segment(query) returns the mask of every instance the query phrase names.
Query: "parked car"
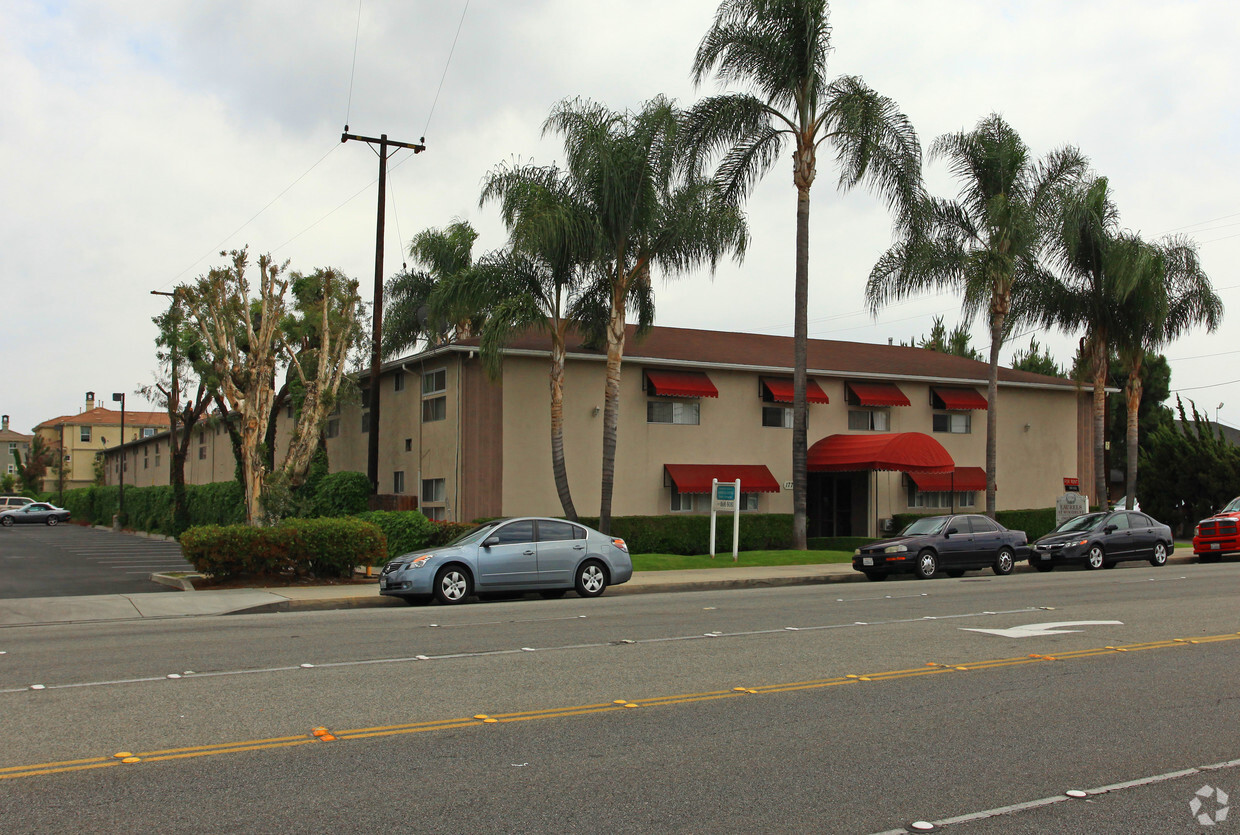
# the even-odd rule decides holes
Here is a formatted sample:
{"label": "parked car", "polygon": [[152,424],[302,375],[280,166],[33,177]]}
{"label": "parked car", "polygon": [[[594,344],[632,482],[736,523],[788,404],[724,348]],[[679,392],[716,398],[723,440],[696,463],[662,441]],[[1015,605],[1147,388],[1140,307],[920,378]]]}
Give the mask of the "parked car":
{"label": "parked car", "polygon": [[872,581],[883,581],[890,573],[911,572],[919,579],[928,579],[942,569],[951,577],[961,577],[967,570],[991,567],[996,575],[1010,574],[1016,561],[1027,558],[1028,550],[1025,532],[1009,530],[987,517],[979,515],[926,516],[915,520],[896,537],[869,544],[854,551],[853,567]]}
{"label": "parked car", "polygon": [[1169,527],[1138,511],[1115,510],[1117,511],[1088,513],[1069,520],[1035,542],[1030,555],[1030,565],[1040,571],[1050,571],[1060,564],[1083,564],[1087,569],[1110,568],[1123,560],[1148,560],[1153,566],[1163,566],[1174,549],[1172,533]]}
{"label": "parked car", "polygon": [[1195,529],[1193,540],[1193,553],[1203,562],[1217,562],[1224,554],[1240,554],[1240,533],[1237,528],[1240,523],[1240,496],[1230,502],[1215,515],[1198,523]]}
{"label": "parked car", "polygon": [[33,499],[23,496],[0,496],[0,511],[24,506],[33,503]]}
{"label": "parked car", "polygon": [[20,523],[41,523],[53,526],[59,523],[68,521],[71,515],[71,511],[46,503],[32,502],[24,506],[0,512],[0,523],[7,527]]}
{"label": "parked car", "polygon": [[559,597],[572,588],[582,597],[598,597],[610,585],[622,584],[632,577],[632,564],[625,541],[579,524],[558,519],[525,517],[496,520],[480,525],[444,547],[408,553],[388,561],[380,576],[380,594],[402,598],[409,603],[423,602],[432,597],[445,604],[458,604],[473,593],[540,591],[547,598]]}

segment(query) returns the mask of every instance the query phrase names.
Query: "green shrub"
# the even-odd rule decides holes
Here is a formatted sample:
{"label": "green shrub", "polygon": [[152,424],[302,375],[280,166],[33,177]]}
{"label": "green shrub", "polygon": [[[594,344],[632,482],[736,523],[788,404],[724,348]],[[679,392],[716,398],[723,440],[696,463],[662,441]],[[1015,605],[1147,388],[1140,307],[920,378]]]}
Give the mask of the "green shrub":
{"label": "green shrub", "polygon": [[419,511],[369,511],[353,517],[371,523],[382,529],[386,539],[388,558],[414,551],[431,547],[432,538],[437,535],[436,526]]}
{"label": "green shrub", "polygon": [[[625,540],[630,553],[655,553],[693,555],[708,553],[710,522],[709,515],[613,516],[610,534]],[[790,549],[792,541],[792,514],[743,514],[740,521],[739,551]],[[716,553],[732,552],[732,522],[730,517],[720,515],[717,520],[716,541]],[[581,517],[579,522],[597,529],[598,518]]]}
{"label": "green shrub", "polygon": [[318,516],[336,517],[353,515],[367,511],[369,498],[372,492],[370,482],[365,474],[351,471],[343,471],[326,475],[319,481],[313,504],[314,511]]}
{"label": "green shrub", "polygon": [[432,535],[428,543],[428,547],[439,547],[449,543],[476,527],[474,523],[432,521],[433,529]]}
{"label": "green shrub", "polygon": [[291,519],[271,528],[259,528],[246,525],[200,526],[185,530],[180,539],[184,556],[198,571],[216,578],[246,577],[349,577],[355,566],[383,563],[386,549],[383,533],[377,526],[357,519]]}

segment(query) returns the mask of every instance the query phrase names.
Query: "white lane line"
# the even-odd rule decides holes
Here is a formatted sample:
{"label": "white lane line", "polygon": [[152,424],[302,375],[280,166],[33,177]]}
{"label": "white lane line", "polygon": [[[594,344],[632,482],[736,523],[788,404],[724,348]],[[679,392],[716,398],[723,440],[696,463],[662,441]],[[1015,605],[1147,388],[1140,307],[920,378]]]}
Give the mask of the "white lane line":
{"label": "white lane line", "polygon": [[[1168,781],[1205,772],[1240,767],[1240,759],[1220,763],[1207,765],[1150,776],[1084,790],[1085,797],[1097,796]],[[942,827],[1000,816],[1042,807],[1071,800],[1065,793],[1052,796],[966,814],[940,820],[930,821],[934,827]],[[884,831],[874,835],[913,835],[908,829],[900,828]]]}

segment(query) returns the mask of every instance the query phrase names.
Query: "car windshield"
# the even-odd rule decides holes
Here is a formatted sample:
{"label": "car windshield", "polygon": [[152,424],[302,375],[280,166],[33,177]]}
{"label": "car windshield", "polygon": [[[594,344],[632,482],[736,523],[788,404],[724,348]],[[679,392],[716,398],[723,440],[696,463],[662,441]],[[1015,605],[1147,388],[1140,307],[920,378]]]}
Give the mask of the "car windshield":
{"label": "car windshield", "polygon": [[1105,514],[1101,513],[1092,513],[1075,517],[1063,523],[1051,532],[1054,533],[1065,533],[1089,530],[1093,528],[1101,521]]}
{"label": "car windshield", "polygon": [[943,527],[948,517],[926,517],[915,521],[905,528],[901,535],[906,536],[930,535],[939,533]]}
{"label": "car windshield", "polygon": [[491,522],[485,523],[474,528],[448,543],[445,547],[473,544],[479,541],[498,524],[499,520]]}
{"label": "car windshield", "polygon": [[1240,497],[1237,497],[1225,506],[1219,513],[1223,513],[1240,512]]}

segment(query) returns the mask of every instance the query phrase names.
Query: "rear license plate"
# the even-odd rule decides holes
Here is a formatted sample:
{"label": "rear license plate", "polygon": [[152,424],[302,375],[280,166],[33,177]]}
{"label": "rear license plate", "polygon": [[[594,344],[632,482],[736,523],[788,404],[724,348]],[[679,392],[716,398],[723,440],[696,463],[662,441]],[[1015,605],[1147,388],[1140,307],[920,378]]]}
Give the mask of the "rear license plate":
{"label": "rear license plate", "polygon": [[1209,547],[1213,550],[1219,550],[1220,548],[1220,543],[1211,543]]}
{"label": "rear license plate", "polygon": [[864,566],[873,566],[874,562],[873,558],[869,557],[864,557],[862,561]]}

